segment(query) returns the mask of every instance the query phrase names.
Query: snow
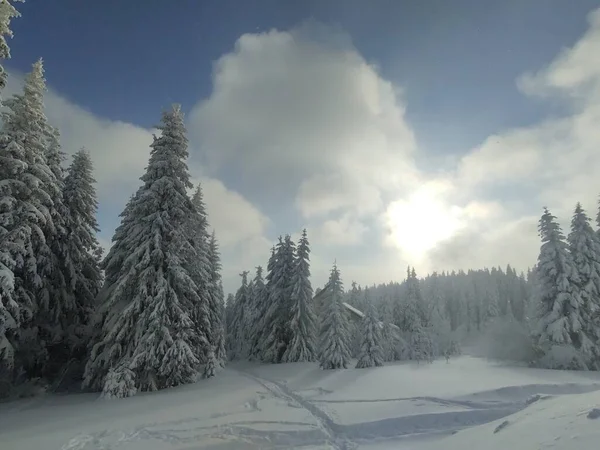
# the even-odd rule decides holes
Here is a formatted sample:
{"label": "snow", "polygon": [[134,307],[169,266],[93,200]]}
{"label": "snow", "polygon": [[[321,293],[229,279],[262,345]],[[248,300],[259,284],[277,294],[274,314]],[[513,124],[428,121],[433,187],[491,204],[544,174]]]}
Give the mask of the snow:
{"label": "snow", "polygon": [[141,393],[134,397],[111,401],[100,399],[96,393],[41,397],[0,405],[0,438],[3,448],[37,450],[174,450],[258,448],[348,449],[352,448],[434,450],[530,448],[543,448],[551,444],[554,449],[594,448],[600,436],[596,409],[600,403],[600,373],[557,371],[507,366],[473,357],[461,357],[431,364],[399,363],[369,369],[320,370],[316,363],[261,365],[244,362],[229,365],[218,377],[153,393]]}
{"label": "snow", "polygon": [[361,318],[363,318],[365,314],[356,308],[345,302],[342,302],[343,306],[357,316]]}

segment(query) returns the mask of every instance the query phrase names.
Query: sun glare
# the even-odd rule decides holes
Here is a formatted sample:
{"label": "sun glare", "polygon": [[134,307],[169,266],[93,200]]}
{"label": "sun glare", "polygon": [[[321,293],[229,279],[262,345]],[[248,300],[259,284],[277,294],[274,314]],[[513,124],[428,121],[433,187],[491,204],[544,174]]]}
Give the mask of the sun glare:
{"label": "sun glare", "polygon": [[414,193],[406,200],[398,200],[391,203],[388,208],[386,215],[387,223],[390,233],[389,238],[392,244],[406,252],[412,257],[418,259],[422,258],[425,254],[439,243],[453,236],[464,225],[460,219],[460,208],[447,205],[440,198],[438,191],[428,186],[424,186]]}

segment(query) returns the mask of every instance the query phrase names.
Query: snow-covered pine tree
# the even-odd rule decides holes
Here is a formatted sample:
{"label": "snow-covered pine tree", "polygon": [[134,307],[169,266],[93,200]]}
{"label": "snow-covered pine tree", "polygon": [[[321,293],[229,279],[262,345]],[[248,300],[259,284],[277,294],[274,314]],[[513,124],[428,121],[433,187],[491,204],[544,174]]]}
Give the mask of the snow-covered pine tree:
{"label": "snow-covered pine tree", "polygon": [[[6,40],[6,37],[12,38],[13,34],[10,25],[12,19],[20,17],[20,14],[8,0],[0,1],[0,61],[11,58],[10,49]],[[0,62],[0,91],[2,91],[6,85],[6,82],[8,75]],[[22,2],[25,0],[13,0],[13,2]],[[0,95],[0,106],[2,106],[2,98]]]}
{"label": "snow-covered pine tree", "polygon": [[65,227],[68,214],[63,198],[65,172],[62,166],[65,156],[61,149],[59,132],[56,128],[46,125],[46,150],[45,154],[48,167],[52,174],[52,178],[44,187],[54,202],[49,209],[51,220],[43,226],[44,239],[38,241],[34,250],[38,263],[38,271],[43,283],[37,293],[39,309],[36,318],[40,338],[44,340],[48,358],[44,374],[51,379],[55,378],[71,359],[76,343],[79,339],[75,332],[79,322],[73,315],[79,313],[71,287],[67,282],[67,262],[71,257],[68,251],[70,238]]}
{"label": "snow-covered pine tree", "polygon": [[356,366],[356,368],[364,368],[382,366],[384,361],[382,345],[381,329],[382,325],[378,319],[373,302],[367,304],[365,314],[361,322],[362,339],[361,348]]}
{"label": "snow-covered pine tree", "polygon": [[310,264],[309,259],[310,249],[306,229],[304,229],[298,244],[292,278],[291,304],[291,319],[288,327],[291,332],[292,337],[283,356],[283,362],[296,362],[315,361],[316,357],[316,318],[312,301],[313,297],[313,292],[310,280]]}
{"label": "snow-covered pine tree", "polygon": [[321,321],[319,336],[319,353],[320,367],[323,369],[336,369],[347,368],[351,358],[349,344],[350,346],[350,334],[347,314],[342,304],[343,286],[338,268],[335,263],[332,269],[327,287],[328,291],[324,300],[323,317]]}
{"label": "snow-covered pine tree", "polygon": [[571,223],[571,230],[568,236],[568,243],[571,256],[578,275],[581,298],[581,304],[579,310],[582,323],[582,330],[577,341],[576,346],[581,352],[589,358],[588,366],[600,369],[600,253],[600,238],[591,227],[589,218],[579,203],[577,203]]}
{"label": "snow-covered pine tree", "polygon": [[382,341],[384,361],[392,361],[401,360],[404,352],[404,347],[403,342],[400,336],[400,330],[393,323],[394,312],[391,299],[387,298],[382,301],[381,313],[380,315],[383,324],[382,333]]}
{"label": "snow-covered pine tree", "polygon": [[209,251],[210,237],[208,230],[208,220],[200,184],[199,183],[192,197],[193,212],[188,218],[186,231],[189,241],[184,243],[184,248],[188,249],[187,255],[183,250],[182,253],[185,257],[185,267],[197,288],[196,292],[200,300],[195,306],[192,318],[199,333],[207,336],[207,347],[200,347],[195,349],[197,357],[202,364],[206,364],[212,347],[213,356],[215,352],[214,346],[215,342],[212,324],[218,321],[218,307],[216,300],[212,302],[211,293],[212,275]]}
{"label": "snow-covered pine tree", "polygon": [[574,262],[568,249],[562,230],[548,209],[544,207],[544,212],[539,221],[539,232],[542,242],[537,264],[536,275],[538,286],[536,290],[539,309],[538,317],[537,342],[540,348],[547,357],[546,361],[541,363],[549,367],[580,368],[586,365],[577,354],[575,346],[580,339],[583,328],[580,312],[581,300],[580,290],[578,286],[579,278]]}
{"label": "snow-covered pine tree", "polygon": [[[123,374],[123,383],[132,377],[137,390],[154,390],[191,382],[196,379],[199,362],[193,349],[207,345],[208,336],[205,331],[197,329],[192,318],[196,306],[201,300],[197,293],[197,288],[184,266],[184,261],[179,254],[186,239],[185,226],[187,219],[194,211],[186,190],[191,187],[186,160],[188,156],[187,141],[182,111],[177,104],[172,109],[163,113],[160,137],[154,137],[146,173],[141,177],[143,184],[129,208],[129,212],[135,233],[123,236],[125,248],[131,249],[131,254],[127,255],[117,276],[114,288],[109,290],[104,301],[108,315],[104,321],[100,340],[94,346],[87,364],[84,385],[92,388],[110,390],[115,380],[106,378],[111,367],[117,374]],[[131,394],[131,389],[125,389],[112,395],[126,396]]]}
{"label": "snow-covered pine tree", "polygon": [[[12,238],[16,232],[15,228],[9,229],[4,222],[4,216],[11,207],[11,203],[3,203],[13,195],[9,191],[10,187],[5,180],[7,173],[1,167],[7,163],[2,148],[4,144],[0,143],[0,349],[0,371],[4,370],[10,372],[13,367],[13,349],[6,337],[6,331],[10,329],[15,330],[20,324],[19,307],[14,294],[14,276],[13,269],[16,263],[10,250]],[[19,12],[7,1],[0,2],[0,107],[2,107],[2,91],[6,85],[8,75],[2,65],[2,61],[10,58],[10,49],[5,38],[14,36],[9,26],[12,19],[20,16]],[[10,374],[5,375],[10,378]]]}
{"label": "snow-covered pine tree", "polygon": [[290,340],[291,333],[289,327],[291,311],[291,282],[295,257],[294,253],[295,245],[288,234],[284,239],[280,237],[275,251],[274,258],[269,264],[272,269],[267,276],[267,287],[269,294],[269,305],[265,318],[265,335],[262,341],[261,355],[264,362],[280,363]]}
{"label": "snow-covered pine tree", "polygon": [[248,344],[246,340],[246,334],[247,326],[245,322],[248,314],[248,306],[250,299],[251,291],[251,286],[248,282],[248,271],[243,271],[240,275],[242,279],[241,287],[236,291],[235,299],[232,306],[232,317],[231,322],[228,328],[227,341],[227,354],[230,360],[239,360],[247,357],[248,348]]}
{"label": "snow-covered pine tree", "polygon": [[408,334],[409,350],[409,358],[417,361],[424,360],[432,360],[434,352],[429,321],[424,310],[424,304],[419,282],[414,268],[409,268],[406,283],[406,293],[407,297],[406,302],[405,323],[405,330]]}
{"label": "snow-covered pine tree", "polygon": [[50,254],[43,232],[53,231],[52,210],[54,204],[52,196],[60,193],[55,177],[48,166],[46,157],[48,124],[44,111],[43,99],[46,88],[41,59],[34,64],[32,70],[26,77],[23,93],[14,95],[3,103],[7,110],[2,114],[3,128],[0,134],[0,228],[2,252],[10,257],[5,262],[14,261],[11,268],[14,278],[14,292],[4,292],[0,297],[4,298],[3,303],[9,305],[15,311],[14,305],[19,305],[21,325],[17,336],[13,335],[11,339],[13,346],[18,340],[17,357],[28,375],[40,375],[47,357],[44,342],[37,334],[38,329],[33,320],[38,312],[40,296],[45,286],[45,281],[41,275],[47,273],[49,261],[42,256]]}
{"label": "snow-covered pine tree", "polygon": [[64,333],[63,338],[51,349],[50,358],[56,361],[71,358],[81,364],[87,355],[87,349],[92,333],[90,321],[94,310],[95,300],[102,283],[102,278],[97,253],[100,247],[95,234],[99,231],[96,218],[97,204],[93,166],[90,154],[84,149],[80,149],[74,156],[64,181],[63,200],[64,213],[62,219],[62,225],[64,230],[60,263],[68,296],[63,298],[62,304],[57,301],[51,303],[56,319]]}
{"label": "snow-covered pine tree", "polygon": [[439,275],[435,272],[428,278],[429,286],[430,321],[432,325],[432,330],[434,346],[434,355],[439,356],[451,353],[452,345],[452,336],[450,322],[446,315],[445,306],[445,302],[442,285]]}
{"label": "snow-covered pine tree", "polygon": [[218,367],[224,367],[227,357],[225,347],[225,326],[224,322],[225,314],[224,295],[222,283],[220,255],[218,244],[214,230],[209,241],[208,251],[210,280],[209,293],[211,316],[211,333],[210,340]]}
{"label": "snow-covered pine tree", "polygon": [[256,324],[258,333],[257,337],[256,348],[253,352],[261,362],[274,362],[268,352],[270,345],[270,340],[275,336],[271,331],[277,317],[277,308],[271,304],[272,299],[271,292],[273,289],[275,272],[277,264],[277,248],[273,245],[268,262],[264,285],[264,296],[263,301],[264,303],[260,321]]}
{"label": "snow-covered pine tree", "polygon": [[[231,329],[231,325],[233,321],[235,304],[235,297],[232,293],[228,293],[227,298],[225,304],[225,335],[228,337]],[[228,344],[228,339],[226,339],[226,347]]]}
{"label": "snow-covered pine tree", "polygon": [[260,346],[262,333],[263,320],[268,308],[268,292],[263,277],[263,270],[262,266],[257,266],[255,276],[253,280],[253,289],[251,295],[251,306],[252,315],[249,326],[249,337],[250,341],[249,348],[249,360],[261,360],[261,353],[260,355],[261,348]]}
{"label": "snow-covered pine tree", "polygon": [[102,299],[108,295],[110,290],[114,288],[121,273],[121,269],[126,258],[134,250],[128,247],[133,243],[132,237],[142,231],[134,214],[134,208],[139,195],[144,191],[142,185],[135,194],[131,195],[123,210],[120,214],[121,222],[116,228],[112,238],[112,244],[108,253],[101,263],[101,268],[104,272],[105,282],[100,298]]}

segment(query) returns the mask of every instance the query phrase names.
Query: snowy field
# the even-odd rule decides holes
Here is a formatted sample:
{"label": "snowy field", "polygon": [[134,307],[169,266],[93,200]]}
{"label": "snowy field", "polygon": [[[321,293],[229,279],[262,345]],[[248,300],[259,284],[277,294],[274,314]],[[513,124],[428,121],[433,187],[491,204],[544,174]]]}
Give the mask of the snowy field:
{"label": "snowy field", "polygon": [[190,385],[115,401],[100,400],[97,395],[83,394],[46,397],[0,405],[0,448],[8,450],[159,450],[300,448],[307,449],[474,449],[569,449],[596,448],[600,438],[600,418],[594,418],[600,405],[600,373],[550,371],[506,366],[468,356],[431,364],[393,364],[382,368],[322,371],[314,364],[254,365],[247,363],[230,365],[220,377]]}

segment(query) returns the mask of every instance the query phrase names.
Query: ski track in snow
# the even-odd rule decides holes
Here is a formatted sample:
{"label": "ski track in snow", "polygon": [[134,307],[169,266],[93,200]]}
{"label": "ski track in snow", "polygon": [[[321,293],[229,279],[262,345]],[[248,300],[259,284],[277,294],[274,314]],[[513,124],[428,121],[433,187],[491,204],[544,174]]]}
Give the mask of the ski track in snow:
{"label": "ski track in snow", "polygon": [[[250,379],[262,386],[268,393],[258,393],[258,398],[245,404],[245,411],[212,414],[211,418],[261,411],[259,402],[270,397],[283,401],[287,406],[305,410],[314,422],[267,420],[249,420],[220,425],[202,425],[206,418],[191,418],[143,425],[129,431],[111,430],[77,436],[64,445],[60,450],[118,450],[133,442],[159,441],[165,445],[175,445],[182,450],[215,449],[225,450],[246,449],[270,449],[297,448],[326,445],[336,450],[353,450],[366,443],[391,440],[416,439],[451,434],[466,428],[491,422],[513,414],[536,402],[558,395],[590,392],[600,389],[600,384],[560,384],[511,386],[467,395],[451,399],[432,397],[417,397],[370,399],[346,399],[334,400],[307,398],[297,392],[316,391],[320,394],[331,393],[321,388],[314,388],[295,392],[284,383],[263,378],[247,370],[234,370],[240,375]],[[464,410],[409,415],[347,425],[337,423],[331,415],[318,408],[315,404],[381,403],[383,402],[427,402],[447,406],[461,406]],[[259,429],[252,427],[259,425],[292,426],[292,430]],[[496,431],[500,431],[510,423],[506,421]]]}

